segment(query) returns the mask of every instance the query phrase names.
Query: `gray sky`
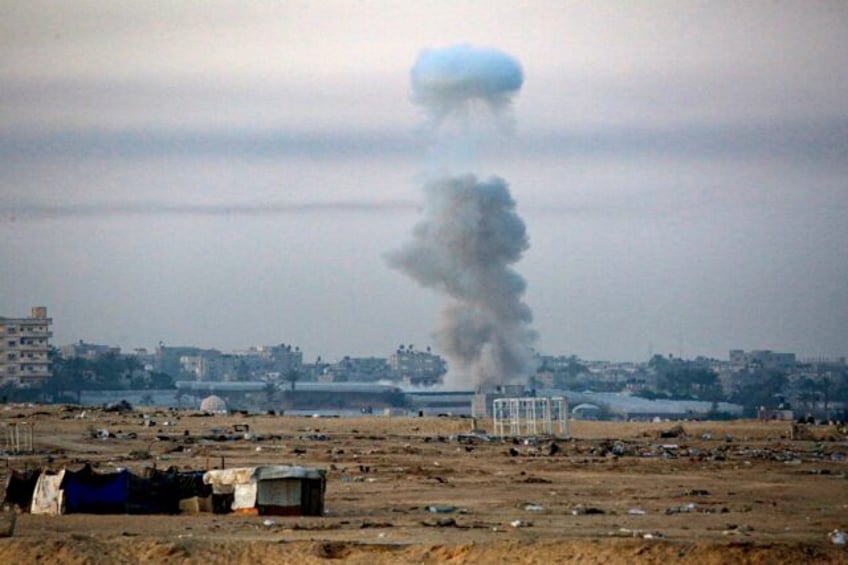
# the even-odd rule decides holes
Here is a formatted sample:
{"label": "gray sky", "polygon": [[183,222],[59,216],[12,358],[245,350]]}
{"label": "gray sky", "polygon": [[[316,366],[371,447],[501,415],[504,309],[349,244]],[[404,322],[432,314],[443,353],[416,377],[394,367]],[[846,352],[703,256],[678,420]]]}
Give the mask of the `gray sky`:
{"label": "gray sky", "polygon": [[424,201],[420,181],[429,150],[419,110],[410,102],[409,70],[421,48],[466,43],[506,50],[523,64],[526,82],[513,107],[515,133],[484,145],[479,169],[506,178],[530,234],[531,248],[516,267],[526,279],[541,353],[644,361],[651,352],[726,357],[728,348],[767,348],[812,356],[848,355],[848,5],[843,2],[267,2],[52,2],[5,0],[0,12],[0,315],[26,315],[33,304],[49,306],[57,344],[81,339],[126,347],[189,344],[227,349],[282,342],[300,345],[307,359],[389,354],[399,343],[428,345],[442,299],[386,267],[383,255],[407,240]]}

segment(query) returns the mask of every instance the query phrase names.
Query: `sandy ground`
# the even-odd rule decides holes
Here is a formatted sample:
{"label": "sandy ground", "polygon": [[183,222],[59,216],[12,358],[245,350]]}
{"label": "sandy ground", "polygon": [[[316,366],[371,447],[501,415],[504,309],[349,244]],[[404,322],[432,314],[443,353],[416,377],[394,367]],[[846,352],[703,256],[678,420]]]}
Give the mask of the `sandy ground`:
{"label": "sandy ground", "polygon": [[[507,441],[459,442],[455,436],[471,431],[471,420],[456,418],[392,418],[381,416],[344,419],[260,416],[191,416],[186,413],[146,411],[156,424],[144,426],[143,410],[122,414],[67,408],[10,406],[0,411],[0,422],[33,422],[36,455],[4,457],[3,479],[10,469],[78,467],[90,461],[103,471],[124,466],[140,474],[145,466],[201,469],[264,464],[294,464],[327,468],[326,517],[266,517],[206,514],[173,516],[17,515],[14,536],[0,539],[0,563],[103,563],[130,562],[185,563],[322,563],[332,559],[352,563],[758,563],[848,563],[848,549],[829,540],[832,530],[848,531],[848,443],[844,429],[817,427],[804,439],[790,439],[790,424],[778,422],[682,422],[684,436],[660,438],[673,423],[570,422],[570,438],[529,445]],[[103,429],[116,436],[101,440],[91,436]],[[249,436],[234,430],[239,424],[249,425]],[[429,512],[431,505],[450,512]]]}

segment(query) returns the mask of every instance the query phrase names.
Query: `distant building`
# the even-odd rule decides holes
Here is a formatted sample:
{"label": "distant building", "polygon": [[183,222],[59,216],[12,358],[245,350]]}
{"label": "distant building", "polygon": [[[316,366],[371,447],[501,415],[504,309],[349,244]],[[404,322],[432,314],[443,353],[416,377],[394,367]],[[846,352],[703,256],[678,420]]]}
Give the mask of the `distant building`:
{"label": "distant building", "polygon": [[342,360],[327,367],[319,378],[320,382],[373,382],[392,379],[392,372],[386,358],[370,357],[354,358],[345,356]]}
{"label": "distant building", "polygon": [[729,357],[732,368],[737,370],[748,369],[772,369],[785,370],[794,368],[796,364],[796,357],[794,353],[779,353],[768,350],[753,350],[748,352],[741,350],[730,350]]}
{"label": "distant building", "polygon": [[492,408],[494,400],[506,398],[518,398],[526,395],[526,391],[524,385],[518,384],[503,385],[484,388],[477,390],[471,400],[471,416],[475,418],[486,418],[492,416]]}
{"label": "distant building", "polygon": [[446,371],[446,362],[439,356],[428,351],[416,351],[410,345],[407,349],[402,346],[388,358],[388,363],[395,375],[396,379],[400,380],[407,386],[430,386],[442,383],[442,378]]}
{"label": "distant building", "polygon": [[180,375],[188,375],[197,380],[202,381],[225,381],[234,380],[235,368],[235,357],[230,354],[223,354],[216,350],[206,350],[201,353],[196,355],[184,355],[180,357]]}
{"label": "distant building", "polygon": [[195,357],[203,355],[220,355],[220,351],[206,349],[190,346],[167,346],[160,344],[156,349],[153,358],[153,370],[164,373],[176,378],[183,376],[190,376],[197,379],[196,373],[184,370],[183,358],[188,357]]}
{"label": "distant building", "polygon": [[93,360],[99,357],[111,354],[120,355],[121,351],[119,347],[105,345],[91,344],[81,340],[77,343],[61,346],[59,349],[63,358],[67,359],[76,358],[83,358],[89,360]]}
{"label": "distant building", "polygon": [[53,320],[47,316],[47,308],[42,306],[32,307],[31,317],[23,318],[12,318],[0,317],[0,384],[11,383],[20,386],[30,386],[40,384],[51,376],[49,356],[49,340],[52,335],[50,328]]}
{"label": "distant building", "polygon": [[299,347],[285,344],[252,347],[243,351],[235,352],[237,370],[239,379],[260,379],[285,380],[287,374],[293,371],[299,373],[303,372],[303,355]]}

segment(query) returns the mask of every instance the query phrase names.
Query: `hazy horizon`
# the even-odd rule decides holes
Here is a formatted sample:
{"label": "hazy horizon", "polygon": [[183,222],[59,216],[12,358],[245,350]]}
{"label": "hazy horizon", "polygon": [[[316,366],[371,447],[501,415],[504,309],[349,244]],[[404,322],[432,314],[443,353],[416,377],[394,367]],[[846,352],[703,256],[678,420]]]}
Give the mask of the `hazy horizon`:
{"label": "hazy horizon", "polygon": [[522,62],[525,82],[512,110],[513,135],[494,139],[480,151],[480,170],[505,179],[528,230],[530,247],[515,268],[526,281],[538,352],[623,361],[647,360],[650,353],[726,358],[730,349],[772,349],[814,358],[848,355],[848,116],[848,6],[839,2],[663,2],[617,5],[577,2],[426,3],[318,1],[313,3],[149,2],[142,5],[85,0],[69,4],[14,0],[5,5],[0,33],[0,316],[27,316],[33,305],[45,305],[54,320],[54,345],[84,341],[150,349],[160,342],[232,350],[284,342],[301,347],[305,360],[387,355],[400,344],[431,345],[441,298],[388,268],[382,257],[408,239],[423,209],[421,187],[429,146],[420,110],[410,101],[410,69],[421,49],[465,43],[505,50]]}

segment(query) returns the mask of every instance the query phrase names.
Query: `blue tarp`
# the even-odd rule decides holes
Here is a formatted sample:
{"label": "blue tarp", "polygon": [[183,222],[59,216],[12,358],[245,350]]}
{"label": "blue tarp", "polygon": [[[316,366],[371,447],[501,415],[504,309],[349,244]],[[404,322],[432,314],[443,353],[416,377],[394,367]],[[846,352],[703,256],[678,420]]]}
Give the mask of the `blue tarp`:
{"label": "blue tarp", "polygon": [[127,512],[128,508],[131,473],[125,470],[107,474],[97,473],[87,464],[83,469],[77,472],[66,471],[61,487],[64,492],[65,513],[122,514]]}

